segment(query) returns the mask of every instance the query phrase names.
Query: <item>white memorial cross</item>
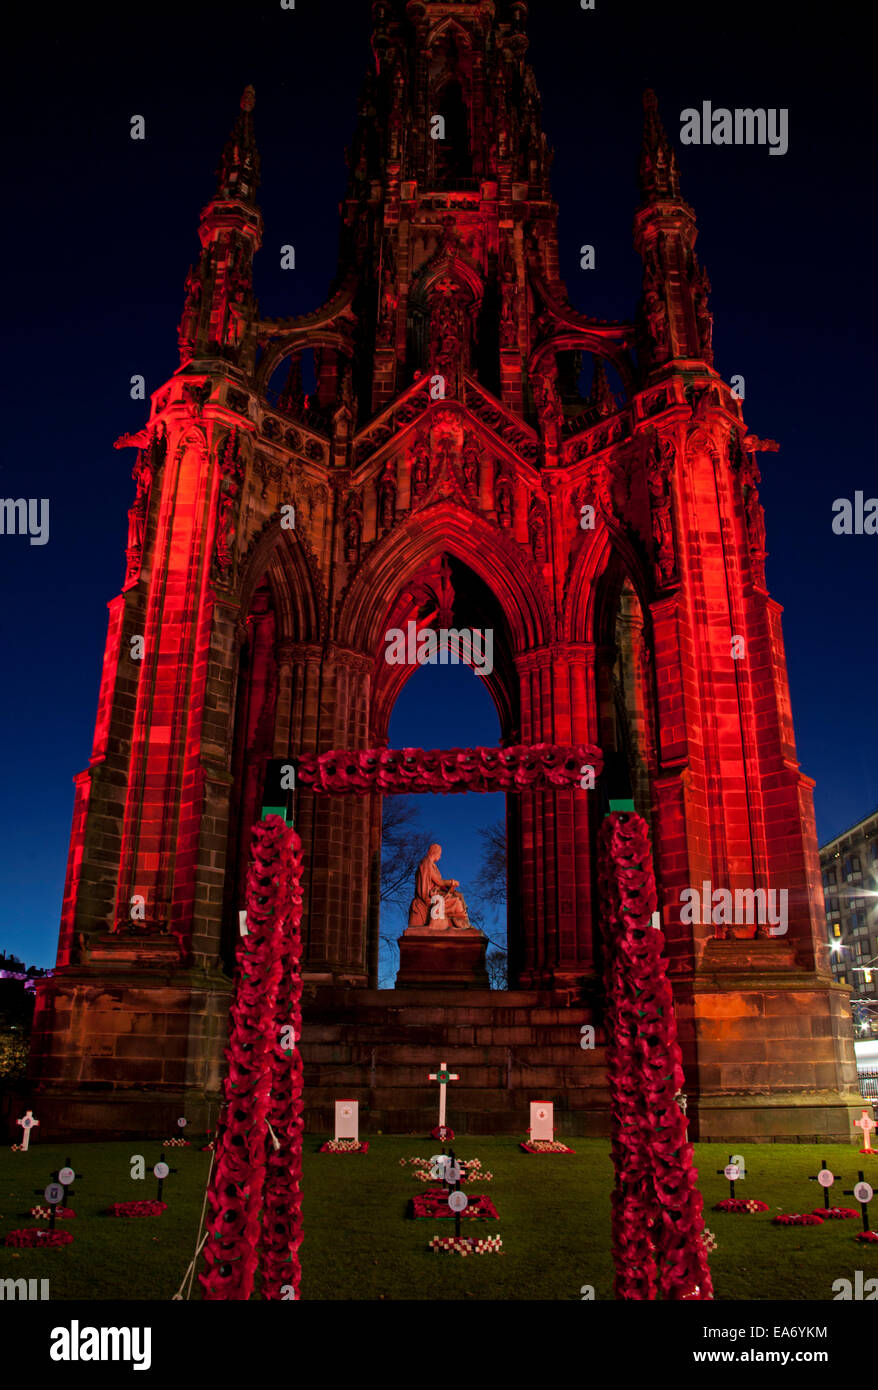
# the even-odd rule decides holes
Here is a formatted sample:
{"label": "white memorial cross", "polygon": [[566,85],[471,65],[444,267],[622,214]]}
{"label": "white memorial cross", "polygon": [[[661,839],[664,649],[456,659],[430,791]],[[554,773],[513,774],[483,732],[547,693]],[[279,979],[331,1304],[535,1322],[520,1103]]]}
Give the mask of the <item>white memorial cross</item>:
{"label": "white memorial cross", "polygon": [[432,1081],[438,1081],[440,1086],[439,1113],[439,1127],[444,1127],[446,1123],[446,1088],[448,1082],[460,1079],[458,1074],[452,1074],[447,1069],[447,1065],[444,1061],[439,1064],[437,1073],[429,1074],[428,1079]]}
{"label": "white memorial cross", "polygon": [[23,1130],[23,1135],[21,1149],[26,1152],[29,1148],[31,1129],[36,1126],[39,1126],[40,1121],[35,1118],[31,1110],[28,1110],[23,1117],[16,1122]]}
{"label": "white memorial cross", "polygon": [[854,1121],[854,1126],[862,1131],[863,1141],[863,1148],[870,1151],[872,1147],[871,1140],[871,1132],[878,1127],[873,1119],[869,1116],[867,1111],[864,1109],[859,1120]]}

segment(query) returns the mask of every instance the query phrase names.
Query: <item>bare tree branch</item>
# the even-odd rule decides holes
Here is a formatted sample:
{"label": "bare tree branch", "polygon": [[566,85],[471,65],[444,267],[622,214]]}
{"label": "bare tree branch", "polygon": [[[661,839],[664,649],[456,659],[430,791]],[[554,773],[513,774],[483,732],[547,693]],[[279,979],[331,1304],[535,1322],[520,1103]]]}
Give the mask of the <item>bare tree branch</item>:
{"label": "bare tree branch", "polygon": [[498,908],[505,906],[507,893],[507,880],[506,867],[507,857],[506,826],[504,821],[499,821],[478,831],[482,841],[482,856],[479,872],[479,898],[487,905]]}
{"label": "bare tree branch", "polygon": [[508,959],[506,950],[490,950],[486,957],[486,966],[491,989],[508,989]]}
{"label": "bare tree branch", "polygon": [[417,866],[424,853],[424,832],[419,827],[417,812],[411,798],[404,795],[385,796],[383,803],[381,878],[380,897],[381,902],[407,909],[413,894],[413,884]]}

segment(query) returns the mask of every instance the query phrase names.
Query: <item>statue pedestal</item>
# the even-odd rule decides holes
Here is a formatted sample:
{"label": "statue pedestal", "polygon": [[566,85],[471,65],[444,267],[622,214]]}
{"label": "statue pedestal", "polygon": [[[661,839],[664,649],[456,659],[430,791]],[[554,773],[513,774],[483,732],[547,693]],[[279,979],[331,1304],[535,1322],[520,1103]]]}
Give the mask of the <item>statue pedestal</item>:
{"label": "statue pedestal", "polygon": [[485,962],[487,938],[475,928],[449,928],[409,927],[398,940],[400,955],[400,965],[395,988],[421,987],[458,989],[462,988],[483,989],[490,988]]}

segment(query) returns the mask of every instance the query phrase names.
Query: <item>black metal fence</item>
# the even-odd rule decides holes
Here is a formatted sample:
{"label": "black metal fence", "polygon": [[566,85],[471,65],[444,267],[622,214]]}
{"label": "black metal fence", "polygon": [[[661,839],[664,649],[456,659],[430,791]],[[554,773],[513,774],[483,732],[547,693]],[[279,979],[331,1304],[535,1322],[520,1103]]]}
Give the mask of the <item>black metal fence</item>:
{"label": "black metal fence", "polygon": [[858,1079],[862,1095],[868,1099],[878,1101],[878,1070],[866,1070],[858,1072]]}

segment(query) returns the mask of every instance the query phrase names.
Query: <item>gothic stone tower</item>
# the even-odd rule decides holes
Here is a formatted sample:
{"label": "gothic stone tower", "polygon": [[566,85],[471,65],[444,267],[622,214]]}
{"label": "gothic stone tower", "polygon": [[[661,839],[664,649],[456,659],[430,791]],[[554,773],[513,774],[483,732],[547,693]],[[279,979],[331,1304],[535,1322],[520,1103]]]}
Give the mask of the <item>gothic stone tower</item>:
{"label": "gothic stone tower", "polygon": [[[241,886],[267,759],[386,744],[390,710],[410,670],[384,661],[386,631],[406,625],[492,628],[496,650],[489,685],[506,743],[594,742],[625,768],[636,806],[651,824],[692,1109],[702,1136],[848,1135],[854,1076],[846,992],[829,978],[819,924],[823,909],[810,784],[796,762],[779,608],[767,595],[758,453],[769,446],[746,432],[739,401],[712,366],[709,282],[695,252],[696,228],[652,94],[647,94],[635,243],[644,263],[643,298],[631,323],[606,323],[574,310],[558,274],[557,219],[521,0],[375,0],[373,54],[351,149],[337,280],[325,305],[300,318],[267,318],[253,296],[252,263],[262,238],[252,89],[247,89],[199,227],[200,257],[187,276],[178,370],[156,393],[143,431],[117,443],[137,450],[124,587],[112,602],[93,755],[78,779],[56,976],[39,993],[31,1081],[46,1126],[139,1133],[160,1113],[205,1118],[218,1090]],[[515,986],[531,1004],[578,996],[600,1017],[595,860],[599,794],[575,791],[509,797],[510,958]],[[343,996],[348,1015],[376,996],[381,800],[298,797],[295,820],[305,846],[305,982]],[[789,893],[789,932],[772,938],[765,926],[681,920],[681,893],[703,885]]]}

